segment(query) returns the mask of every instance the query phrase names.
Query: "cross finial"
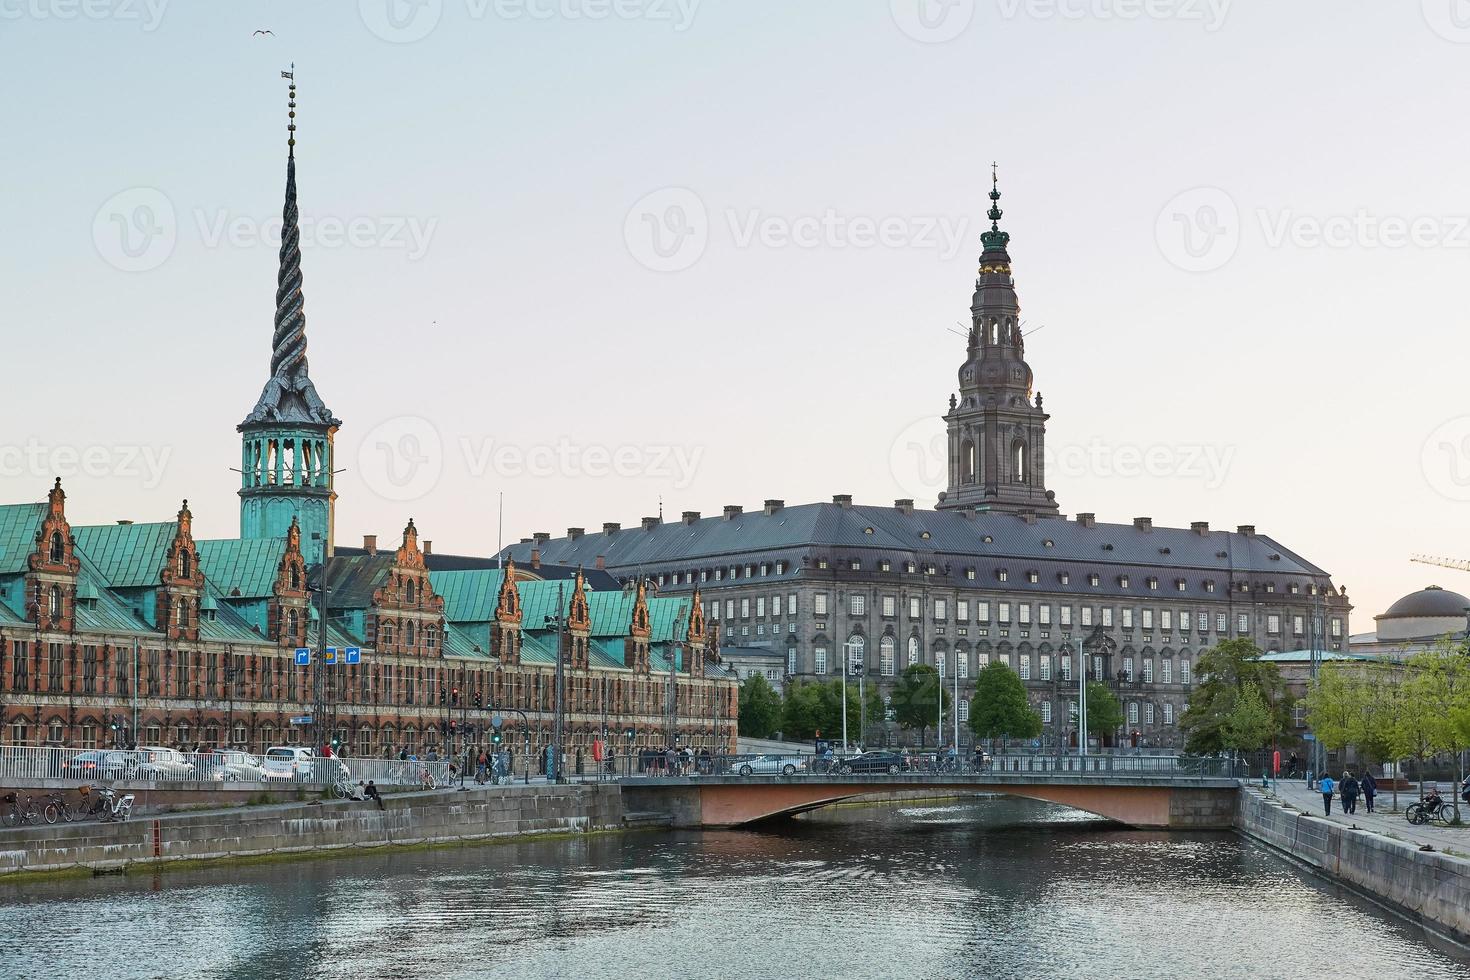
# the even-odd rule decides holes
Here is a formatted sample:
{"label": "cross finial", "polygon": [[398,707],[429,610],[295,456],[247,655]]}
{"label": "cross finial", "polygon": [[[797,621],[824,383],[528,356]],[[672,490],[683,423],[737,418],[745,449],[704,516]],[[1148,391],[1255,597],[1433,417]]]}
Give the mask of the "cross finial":
{"label": "cross finial", "polygon": [[998,162],[992,162],[992,173],[993,189],[998,187]]}

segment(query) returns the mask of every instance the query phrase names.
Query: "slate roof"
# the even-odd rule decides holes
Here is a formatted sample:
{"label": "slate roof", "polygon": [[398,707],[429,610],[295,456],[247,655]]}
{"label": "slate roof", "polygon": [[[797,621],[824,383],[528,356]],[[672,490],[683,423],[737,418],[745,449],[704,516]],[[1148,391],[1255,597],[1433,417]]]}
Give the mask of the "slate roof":
{"label": "slate roof", "polygon": [[395,551],[381,552],[375,555],[362,554],[357,556],[335,557],[328,562],[328,605],[335,609],[364,609],[372,606],[372,594],[389,579],[395,558]]}
{"label": "slate roof", "polygon": [[4,505],[0,507],[0,575],[20,573],[27,570],[29,557],[35,550],[37,536],[49,504],[39,503]]}
{"label": "slate roof", "polygon": [[[495,556],[473,556],[431,553],[424,555],[425,566],[432,572],[499,571],[502,559]],[[517,567],[522,579],[567,580],[573,579],[579,567],[573,565],[559,565],[542,563],[536,568],[530,567],[529,559]],[[589,564],[583,571],[585,579],[590,587],[602,590],[618,588],[620,584],[616,577]],[[334,547],[334,555],[341,557],[360,557],[369,554],[364,548],[339,546]],[[379,548],[378,555],[383,554],[385,549]],[[392,553],[397,549],[387,548],[388,553]]]}

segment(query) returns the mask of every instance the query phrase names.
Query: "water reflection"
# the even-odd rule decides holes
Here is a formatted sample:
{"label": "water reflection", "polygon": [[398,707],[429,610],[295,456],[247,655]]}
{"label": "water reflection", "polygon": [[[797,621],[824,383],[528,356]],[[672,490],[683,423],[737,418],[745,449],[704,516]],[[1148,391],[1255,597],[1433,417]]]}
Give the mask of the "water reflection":
{"label": "water reflection", "polygon": [[1319,971],[1326,950],[1335,971],[1355,976],[1422,970],[1466,971],[1462,952],[1435,950],[1420,931],[1228,834],[1177,835],[1123,830],[1047,804],[1002,797],[953,802],[836,808],[753,832],[613,835],[138,877],[114,877],[0,888],[0,970],[11,976],[87,973],[118,977],[476,976],[569,977],[1209,976],[1298,978]]}

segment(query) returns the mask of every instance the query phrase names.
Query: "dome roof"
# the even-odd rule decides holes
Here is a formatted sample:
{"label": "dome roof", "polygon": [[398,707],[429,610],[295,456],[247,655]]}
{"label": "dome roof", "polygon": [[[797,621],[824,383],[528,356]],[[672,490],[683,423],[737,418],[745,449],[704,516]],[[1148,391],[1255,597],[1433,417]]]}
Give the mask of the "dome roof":
{"label": "dome roof", "polygon": [[1378,619],[1396,619],[1442,617],[1452,617],[1463,618],[1470,603],[1470,598],[1437,586],[1430,586],[1422,590],[1405,596],[1393,603]]}

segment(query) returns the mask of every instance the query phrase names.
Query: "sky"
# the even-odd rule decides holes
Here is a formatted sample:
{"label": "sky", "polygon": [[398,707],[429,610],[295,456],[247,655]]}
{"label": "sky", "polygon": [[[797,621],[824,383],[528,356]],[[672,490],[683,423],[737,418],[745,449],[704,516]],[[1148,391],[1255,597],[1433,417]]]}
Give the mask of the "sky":
{"label": "sky", "polygon": [[1470,558],[1470,403],[1464,387],[1470,211],[1465,192],[1470,5],[1460,0],[1256,0],[296,0],[0,0],[0,61],[12,95],[0,107],[0,360],[0,501],[37,501],[61,474],[73,523],[168,520],[188,497],[198,536],[238,534],[238,425],[268,377],[286,135],[286,69],[295,63],[307,331],[312,378],[343,426],[336,439],[338,543],[395,539],[410,516],[439,552],[484,553],[532,533],[763,502],[934,500],[943,483],[942,418],[960,366],[993,161],[997,163],[1031,365],[1048,410],[1048,482],[1063,510],[1118,522],[1253,524],[1348,586],[1359,632],[1397,596],[1432,583],[1470,592],[1470,573],[1410,564],[1412,553]]}

